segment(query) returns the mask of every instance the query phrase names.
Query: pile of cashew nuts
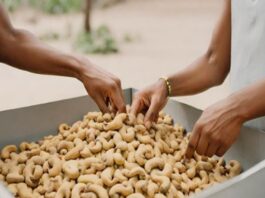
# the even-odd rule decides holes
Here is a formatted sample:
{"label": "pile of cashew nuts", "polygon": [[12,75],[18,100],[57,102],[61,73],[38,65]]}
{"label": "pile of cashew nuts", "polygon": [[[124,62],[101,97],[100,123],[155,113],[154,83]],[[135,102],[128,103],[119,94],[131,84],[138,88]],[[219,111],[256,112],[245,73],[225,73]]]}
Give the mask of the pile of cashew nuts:
{"label": "pile of cashew nuts", "polygon": [[177,124],[173,125],[173,120],[170,116],[163,113],[159,114],[158,122],[153,124],[150,129],[146,129],[143,114],[134,115],[123,113],[114,115],[109,113],[103,114],[99,112],[89,112],[82,121],[78,121],[71,126],[64,124],[59,125],[58,134],[48,136],[37,142],[22,142],[19,146],[9,145],[3,148],[1,152],[0,169],[0,180],[5,184],[15,197],[24,198],[111,198],[121,197],[136,198],[148,197],[153,198],[180,198],[190,196],[208,187],[226,180],[241,173],[241,167],[239,161],[233,160],[226,163],[223,158],[208,158],[195,153],[192,159],[187,160],[184,156],[189,137],[181,126]]}

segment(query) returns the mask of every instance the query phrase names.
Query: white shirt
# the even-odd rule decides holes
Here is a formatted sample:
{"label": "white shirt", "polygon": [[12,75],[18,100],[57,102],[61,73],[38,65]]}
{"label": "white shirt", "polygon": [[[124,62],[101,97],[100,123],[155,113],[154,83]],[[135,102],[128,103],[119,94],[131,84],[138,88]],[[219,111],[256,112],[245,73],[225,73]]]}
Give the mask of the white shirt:
{"label": "white shirt", "polygon": [[[232,35],[231,58],[231,82],[232,90],[236,91],[265,78],[265,0],[232,0]],[[265,130],[265,116],[251,121],[246,123],[247,125],[261,129]]]}

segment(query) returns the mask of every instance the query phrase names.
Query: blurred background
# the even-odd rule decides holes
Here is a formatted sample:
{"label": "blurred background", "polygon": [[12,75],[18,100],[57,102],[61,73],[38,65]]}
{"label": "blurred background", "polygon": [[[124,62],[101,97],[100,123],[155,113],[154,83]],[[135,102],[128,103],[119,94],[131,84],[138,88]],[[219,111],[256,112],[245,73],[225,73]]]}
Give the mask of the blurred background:
{"label": "blurred background", "polygon": [[[93,62],[121,78],[124,88],[131,87],[139,89],[156,81],[159,77],[164,76],[182,69],[192,62],[206,50],[210,41],[213,28],[220,12],[222,2],[218,0],[1,0],[9,12],[13,25],[18,28],[26,29],[34,34],[45,43],[65,52],[74,53],[81,53],[85,55]],[[82,84],[76,80],[71,78],[39,75],[26,72],[0,64],[0,110],[10,109],[57,100],[79,96],[87,94]],[[202,109],[225,97],[230,93],[228,77],[223,85],[194,96],[179,97],[175,99]]]}

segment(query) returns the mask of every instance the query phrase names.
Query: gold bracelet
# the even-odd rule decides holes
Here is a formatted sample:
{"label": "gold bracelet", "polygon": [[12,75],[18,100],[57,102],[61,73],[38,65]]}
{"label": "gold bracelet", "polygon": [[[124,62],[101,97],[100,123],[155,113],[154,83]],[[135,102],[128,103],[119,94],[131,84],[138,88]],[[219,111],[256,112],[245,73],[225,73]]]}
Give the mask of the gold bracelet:
{"label": "gold bracelet", "polygon": [[170,97],[172,93],[172,88],[170,83],[167,77],[163,77],[159,78],[164,80],[167,87],[168,95]]}

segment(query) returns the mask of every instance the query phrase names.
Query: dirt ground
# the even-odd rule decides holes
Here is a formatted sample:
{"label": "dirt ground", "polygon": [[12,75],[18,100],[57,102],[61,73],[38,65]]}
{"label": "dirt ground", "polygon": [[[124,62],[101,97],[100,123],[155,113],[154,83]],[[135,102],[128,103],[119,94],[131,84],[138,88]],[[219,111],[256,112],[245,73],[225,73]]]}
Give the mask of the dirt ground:
{"label": "dirt ground", "polygon": [[[155,81],[160,77],[182,69],[198,57],[206,50],[211,37],[212,30],[220,12],[221,6],[221,1],[216,0],[127,0],[127,2],[117,5],[105,10],[93,10],[93,26],[96,27],[103,23],[109,26],[120,41],[121,52],[117,54],[104,56],[100,55],[88,55],[88,58],[97,64],[121,78],[124,88],[130,87],[141,88]],[[80,82],[74,79],[62,77],[45,76],[33,74],[2,65],[1,64],[0,77],[0,110],[4,110],[78,96],[86,94],[85,90]],[[72,42],[77,32],[82,28],[83,14],[75,14],[60,16],[48,16],[35,12],[24,9],[10,15],[15,26],[28,30],[39,36],[51,32],[59,33],[62,37],[57,41],[48,42],[54,47],[67,52],[73,52]],[[194,96],[184,97],[178,97],[177,100],[187,103],[202,109],[229,94],[229,78],[223,85]],[[125,43],[121,41],[123,36],[128,33],[136,39],[130,43]]]}

